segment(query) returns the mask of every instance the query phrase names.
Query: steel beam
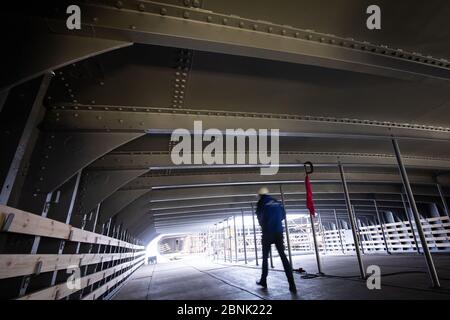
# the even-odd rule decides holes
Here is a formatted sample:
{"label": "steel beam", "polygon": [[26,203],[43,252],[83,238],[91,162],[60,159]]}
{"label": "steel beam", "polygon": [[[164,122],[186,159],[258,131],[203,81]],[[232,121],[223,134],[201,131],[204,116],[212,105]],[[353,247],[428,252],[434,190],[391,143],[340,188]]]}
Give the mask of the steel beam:
{"label": "steel beam", "polygon": [[283,188],[281,184],[280,183],[279,188],[281,197],[283,208],[285,215],[284,223],[285,225],[285,229],[286,239],[288,251],[289,262],[291,266],[291,270],[293,268],[292,255],[291,251],[291,247],[289,233],[289,228],[287,216],[286,206],[284,197]]}
{"label": "steel beam", "polygon": [[242,223],[242,235],[243,239],[244,253],[244,259],[246,265],[247,263],[247,259],[246,236],[245,234],[246,232],[244,218],[244,211],[245,210],[241,209]]}
{"label": "steel beam", "polygon": [[24,161],[24,157],[31,140],[36,132],[36,128],[38,124],[42,119],[44,111],[42,104],[43,100],[54,74],[53,72],[48,72],[43,76],[38,90],[34,99],[33,105],[32,105],[24,128],[11,163],[6,177],[3,184],[0,196],[0,204],[7,205],[19,171],[22,166]]}
{"label": "steel beam", "polygon": [[256,266],[260,265],[259,264],[258,259],[257,244],[256,233],[255,218],[255,214],[254,207],[253,203],[249,203],[251,204],[252,215],[253,231],[254,242],[255,258]]}
{"label": "steel beam", "polygon": [[[133,1],[121,1],[118,9],[115,1],[100,1],[101,7],[95,3],[83,4],[81,9],[84,15],[82,31],[73,30],[71,33],[88,36],[93,36],[84,29],[93,30],[95,37],[148,44],[168,46],[288,62],[306,64],[328,68],[372,74],[411,80],[450,80],[448,61],[431,58],[417,54],[335,36],[297,28],[207,11],[161,3],[149,2],[145,4],[144,16]],[[65,23],[66,16],[61,16],[61,20],[47,19],[48,23],[55,32],[68,33]],[[84,21],[96,21],[88,24]]]}
{"label": "steel beam", "polygon": [[441,185],[438,183],[436,183],[436,187],[437,187],[440,198],[444,209],[445,214],[450,218],[450,213],[448,207],[447,202],[442,189]]}
{"label": "steel beam", "polygon": [[355,219],[353,209],[351,203],[347,185],[346,177],[345,176],[344,169],[341,163],[338,163],[339,168],[341,176],[343,190],[346,201],[347,210],[350,223],[352,231],[357,259],[361,278],[365,280],[366,276],[365,271],[362,259],[361,254],[358,237],[355,224]]}
{"label": "steel beam", "polygon": [[414,241],[417,253],[420,253],[419,243],[418,242],[414,228],[414,226],[411,219],[410,212],[409,212],[407,204],[404,198],[403,194],[401,195],[404,209],[406,218],[407,218],[409,225],[410,226]]}
{"label": "steel beam", "polygon": [[[228,128],[256,129],[281,128],[279,137],[295,137],[370,140],[386,141],[390,139],[390,135],[394,134],[400,139],[426,141],[435,141],[450,142],[450,128],[406,124],[402,123],[391,123],[383,121],[368,121],[356,119],[349,119],[283,114],[258,113],[193,109],[180,109],[148,107],[140,110],[130,106],[118,106],[84,105],[67,103],[59,106],[55,106],[47,112],[44,128],[48,130],[94,131],[116,133],[120,132],[141,133],[143,128],[147,128],[146,133],[151,134],[161,134],[170,135],[175,128],[185,128],[193,132],[194,120],[202,122],[204,128],[216,128],[224,132]],[[119,123],[116,119],[123,119],[124,123]]]}
{"label": "steel beam", "polygon": [[420,217],[414,197],[410,184],[408,176],[402,159],[400,150],[396,139],[392,139],[392,142],[396,158],[397,158],[399,169],[409,202],[411,207],[421,242],[422,247],[426,261],[430,278],[433,286],[439,288],[440,284],[439,280],[429,248],[425,237],[420,219]]}
{"label": "steel beam", "polygon": [[83,191],[77,201],[77,214],[83,214],[88,213],[96,207],[98,203],[101,203],[121,187],[145,173],[148,170],[85,170],[83,177]]}
{"label": "steel beam", "polygon": [[54,190],[72,177],[79,171],[100,157],[121,145],[143,135],[143,133],[123,133],[77,132],[55,132],[47,134],[39,159],[39,163],[34,174],[37,177],[45,177],[45,179],[39,179],[33,183],[34,191],[38,193],[47,192]]}
{"label": "steel beam", "polygon": [[107,220],[115,215],[128,205],[148,191],[144,190],[118,190],[103,201],[101,206],[99,218],[102,222]]}

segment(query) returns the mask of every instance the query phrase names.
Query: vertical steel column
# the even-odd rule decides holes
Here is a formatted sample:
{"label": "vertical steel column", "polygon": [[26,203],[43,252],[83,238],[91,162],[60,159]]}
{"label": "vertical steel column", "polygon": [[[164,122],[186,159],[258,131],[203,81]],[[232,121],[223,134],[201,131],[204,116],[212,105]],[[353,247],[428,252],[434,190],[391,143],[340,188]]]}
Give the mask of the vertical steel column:
{"label": "vertical steel column", "polygon": [[6,102],[10,90],[9,89],[5,89],[2,91],[0,91],[0,114],[1,112],[3,107]]}
{"label": "vertical steel column", "polygon": [[352,209],[354,214],[355,224],[357,228],[357,234],[359,238],[359,242],[361,247],[361,251],[364,255],[365,252],[364,251],[363,241],[365,239],[361,236],[360,223],[358,223],[358,220],[356,216],[356,211],[353,205],[352,204]]}
{"label": "vertical steel column", "polygon": [[340,227],[339,222],[337,218],[337,216],[336,209],[333,209],[334,217],[335,217],[336,227],[338,231],[341,247],[343,254],[345,254],[345,250],[344,248],[342,236]]}
{"label": "vertical steel column", "polygon": [[215,237],[214,235],[215,241],[214,240],[215,245],[215,254],[217,262],[219,259],[219,227],[217,222],[215,225]]}
{"label": "vertical steel column", "polygon": [[229,260],[231,264],[232,262],[232,247],[231,232],[231,228],[229,222],[229,217],[227,217],[227,226],[228,238],[229,254]]}
{"label": "vertical steel column", "polygon": [[[77,172],[75,184],[73,190],[71,199],[68,211],[66,217],[65,222],[66,224],[70,224],[76,199],[78,194],[78,191],[80,183],[82,170],[81,170]],[[65,246],[66,241],[64,240],[60,240],[59,247],[57,254],[63,254]],[[58,272],[59,271],[55,270],[52,275],[50,286],[54,286],[56,283],[57,276]],[[86,221],[87,216],[85,215],[84,215],[81,229],[84,229]],[[78,241],[76,250],[79,250],[79,246],[80,244]]]}
{"label": "vertical steel column", "polygon": [[440,287],[440,283],[428,245],[423,231],[419,213],[417,207],[414,197],[406,170],[403,163],[399,147],[396,139],[392,139],[393,146],[397,160],[404,187],[407,193],[408,198],[414,217],[424,253],[429,273],[432,283],[433,287]]}
{"label": "vertical steel column", "polygon": [[324,227],[322,223],[321,215],[319,211],[320,210],[317,210],[318,218],[320,227],[322,231],[323,244],[324,248],[325,254],[327,254],[327,250],[325,238],[325,232]]}
{"label": "vertical steel column", "polygon": [[235,261],[237,264],[238,260],[238,246],[237,235],[236,220],[236,216],[237,215],[233,214],[233,219],[234,235],[235,251]]}
{"label": "vertical steel column", "polygon": [[383,223],[384,225],[384,218],[383,221],[381,220],[378,208],[377,201],[375,200],[373,200],[374,205],[376,212],[377,218],[381,228],[383,239],[387,254],[391,254],[390,250],[389,249],[385,233]]}
{"label": "vertical steel column", "polygon": [[226,250],[227,252],[226,244],[226,234],[225,223],[223,220],[222,225],[223,241],[224,258],[224,262],[226,262]]}
{"label": "vertical steel column", "polygon": [[318,271],[318,274],[323,274],[321,265],[319,249],[318,247],[315,229],[314,222],[314,217],[311,215],[309,215],[309,220],[310,220],[313,238],[313,240],[315,251],[316,258]]}
{"label": "vertical steel column", "polygon": [[35,129],[41,118],[45,110],[42,105],[42,102],[52,79],[54,75],[53,70],[44,74],[29,114],[24,128],[13,157],[2,187],[0,195],[0,204],[7,205],[15,182],[20,169],[24,161],[24,157],[31,138]]}
{"label": "vertical steel column", "polygon": [[284,192],[283,191],[281,183],[279,186],[281,197],[283,208],[283,209],[285,213],[285,218],[284,220],[285,224],[285,228],[286,238],[288,251],[289,261],[292,269],[293,267],[292,257],[291,250],[291,246],[290,242],[289,231],[286,207],[285,204]]}
{"label": "vertical steel column", "polygon": [[436,183],[436,186],[438,190],[439,195],[443,205],[444,209],[446,215],[450,218],[450,215],[447,203],[443,192],[440,184],[438,183]]}
{"label": "vertical steel column", "polygon": [[[27,275],[22,278],[19,290],[19,297],[25,295],[31,279],[31,275]],[[47,194],[45,203],[43,209],[41,213],[41,217],[47,217],[52,202],[53,192],[51,192]],[[38,250],[41,238],[41,236],[35,236],[33,241],[31,251],[30,249],[30,254],[36,254]]]}
{"label": "vertical steel column", "polygon": [[419,254],[420,253],[420,249],[418,243],[414,228],[409,212],[406,202],[402,193],[401,196],[405,212],[405,214],[408,220],[412,233],[415,244],[416,250]]}
{"label": "vertical steel column", "polygon": [[241,209],[242,219],[242,233],[243,237],[244,251],[244,258],[245,264],[247,264],[247,260],[246,243],[245,229],[244,216],[244,211],[245,210]]}
{"label": "vertical steel column", "polygon": [[256,233],[255,219],[255,215],[253,203],[250,203],[251,205],[252,214],[253,230],[254,243],[255,257],[256,266],[258,266],[259,265],[258,260],[257,244]]}
{"label": "vertical steel column", "polygon": [[[102,245],[100,244],[99,243],[97,250],[97,255],[101,253],[102,255],[102,256],[100,260],[97,264],[96,263],[94,268],[93,273],[97,273],[99,266],[101,271],[103,266],[103,254],[105,254],[107,250],[108,246],[107,245],[103,245],[103,251],[102,249]],[[106,224],[106,228],[105,229],[105,224],[103,224],[102,229],[102,234],[109,236],[110,234],[111,226],[112,222],[112,218],[110,218]],[[89,288],[88,292],[92,292],[94,289],[94,283],[92,283]],[[98,287],[98,283],[96,283],[95,285],[96,289]]]}
{"label": "vertical steel column", "polygon": [[340,161],[338,165],[342,182],[343,189],[348,213],[355,245],[355,250],[358,262],[361,279],[365,279],[366,277],[365,271],[362,259],[359,245],[359,241],[356,230],[353,210],[352,209],[349,193],[345,176],[343,167]]}

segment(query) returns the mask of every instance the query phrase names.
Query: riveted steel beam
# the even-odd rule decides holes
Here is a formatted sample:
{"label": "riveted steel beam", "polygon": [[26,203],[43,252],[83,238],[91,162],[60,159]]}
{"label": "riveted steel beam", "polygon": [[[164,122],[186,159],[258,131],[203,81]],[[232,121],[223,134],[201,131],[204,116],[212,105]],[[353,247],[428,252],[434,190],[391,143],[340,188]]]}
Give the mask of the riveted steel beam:
{"label": "riveted steel beam", "polygon": [[115,215],[128,205],[148,191],[145,190],[118,190],[103,201],[100,210],[99,218],[101,222],[106,221]]}
{"label": "riveted steel beam", "polygon": [[[263,176],[256,174],[237,173],[215,174],[215,173],[199,175],[194,174],[162,176],[150,176],[144,175],[127,184],[123,189],[163,189],[192,188],[204,186],[227,186],[244,184],[253,185],[282,183],[285,184],[300,184],[304,180],[296,179],[296,173],[284,173],[279,172],[278,174],[269,176]],[[354,172],[348,172],[348,181],[354,183],[371,183],[394,184],[401,184],[398,173],[376,173]],[[335,172],[316,172],[313,183],[339,183],[339,173]],[[419,174],[411,174],[411,180],[413,184],[434,185],[434,180],[431,175]]]}
{"label": "riveted steel beam", "polygon": [[[126,41],[175,47],[237,55],[318,66],[328,68],[373,74],[404,79],[419,80],[450,80],[450,64],[447,60],[439,59],[397,49],[393,49],[364,42],[272,23],[216,13],[192,8],[154,2],[144,2],[132,0],[121,1],[118,9],[116,1],[98,0],[82,6],[84,28],[74,34],[88,36],[94,31],[96,37]],[[67,33],[64,16],[47,19],[53,31],[60,33]]]}
{"label": "riveted steel beam", "polygon": [[[58,34],[49,32],[48,26],[44,20],[32,19],[25,20],[21,17],[10,15],[1,17],[8,20],[11,26],[17,26],[17,29],[27,29],[22,33],[22,37],[18,37],[13,40],[18,42],[16,46],[20,53],[13,57],[14,61],[3,61],[4,65],[4,75],[0,79],[0,88],[5,89],[10,88],[44,74],[45,73],[59,68],[100,54],[132,45],[132,42],[106,39],[95,37],[82,37],[66,34]],[[36,48],[43,48],[44,52],[36,52]]]}
{"label": "riveted steel beam", "polygon": [[[152,152],[139,151],[138,150],[131,152],[109,153],[91,164],[89,168],[98,169],[139,169],[148,168],[152,171],[159,170],[182,170],[222,169],[259,168],[264,165],[239,165],[235,164],[221,165],[216,164],[208,165],[173,165],[170,153]],[[388,168],[396,166],[395,159],[392,155],[386,154],[323,152],[305,152],[299,151],[285,152],[281,151],[279,155],[279,166],[283,168],[300,168],[306,160],[311,161],[315,167],[336,167],[336,158],[339,157],[348,168],[359,167],[369,168],[374,167],[380,168],[384,167]],[[405,157],[405,165],[412,169],[450,170],[450,160],[430,157]]]}
{"label": "riveted steel beam", "polygon": [[[208,202],[203,200],[201,201],[191,201],[183,205],[174,206],[170,206],[170,203],[166,204],[169,206],[163,206],[159,205],[158,207],[152,206],[148,213],[157,215],[158,214],[170,214],[174,211],[187,209],[190,210],[196,210],[201,209],[207,211],[210,209],[223,208],[231,208],[244,206],[250,203],[245,201],[229,202]],[[315,198],[315,203],[319,206],[327,207],[328,206],[345,206],[345,199],[319,199]],[[397,201],[386,201],[378,200],[378,208],[391,207],[395,207],[402,208],[400,199]],[[373,206],[373,200],[369,199],[365,200],[353,199],[352,202],[356,207],[368,207],[372,204]],[[304,199],[285,199],[285,204],[297,206],[306,206],[306,200]],[[431,201],[426,202],[431,204]]]}
{"label": "riveted steel beam", "polygon": [[47,134],[40,153],[39,162],[33,174],[37,180],[33,184],[35,193],[43,193],[53,190],[65,182],[77,172],[108,152],[121,145],[142,135],[142,132],[126,133],[74,132],[52,132]]}
{"label": "riveted steel beam", "polygon": [[[244,185],[240,186],[227,186],[211,188],[203,187],[187,189],[183,189],[182,194],[178,189],[160,190],[151,190],[152,197],[148,197],[148,202],[152,204],[170,202],[189,202],[193,200],[197,200],[202,201],[208,199],[215,201],[225,201],[229,199],[237,201],[244,201],[248,200],[255,201],[257,198],[257,187],[253,186]],[[364,194],[373,194],[377,200],[379,196],[387,197],[388,193],[398,198],[403,191],[400,185],[371,185],[354,183],[348,185],[350,193],[352,197],[359,197]],[[325,197],[331,194],[335,194],[342,193],[342,187],[338,184],[317,184],[314,188],[315,197],[322,195]],[[287,185],[284,187],[286,196],[302,196],[306,193],[303,182],[296,185]],[[413,186],[414,195],[436,196],[436,188],[431,186]],[[268,189],[275,192],[271,194],[280,195],[270,188]],[[446,194],[449,194],[448,189]]]}
{"label": "riveted steel beam", "polygon": [[[128,132],[145,132],[155,134],[171,134],[175,128],[184,128],[193,132],[194,121],[202,121],[203,129],[212,128],[223,130],[230,128],[255,129],[280,128],[280,136],[375,140],[388,140],[392,133],[399,139],[440,141],[445,142],[450,142],[450,128],[439,127],[402,123],[394,123],[379,121],[281,114],[253,113],[227,111],[157,108],[150,107],[144,108],[137,108],[129,106],[105,106],[93,105],[66,104],[58,106],[54,105],[47,113],[43,128],[50,131],[68,130],[75,131]],[[123,119],[122,123],[116,119]]]}
{"label": "riveted steel beam", "polygon": [[86,214],[95,208],[100,203],[110,196],[122,186],[146,172],[146,170],[86,170],[83,175],[83,180],[80,195],[77,200],[77,210],[78,214]]}
{"label": "riveted steel beam", "polygon": [[[36,128],[38,124],[42,119],[44,114],[44,109],[42,103],[50,82],[54,75],[54,72],[48,72],[43,76],[33,102],[19,141],[4,181],[2,185],[0,196],[0,204],[8,204],[9,199],[20,170],[24,165],[27,152],[30,153],[34,139],[37,132]],[[2,106],[4,102],[0,101],[0,105]],[[5,93],[5,101],[7,95]]]}

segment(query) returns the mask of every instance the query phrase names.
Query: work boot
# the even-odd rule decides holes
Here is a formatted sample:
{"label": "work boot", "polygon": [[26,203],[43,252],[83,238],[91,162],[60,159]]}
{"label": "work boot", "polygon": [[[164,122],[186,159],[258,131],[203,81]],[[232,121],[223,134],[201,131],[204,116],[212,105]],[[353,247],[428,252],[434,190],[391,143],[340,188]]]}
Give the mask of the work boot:
{"label": "work boot", "polygon": [[260,280],[261,281],[256,281],[256,284],[264,288],[267,288],[267,284],[266,281]]}

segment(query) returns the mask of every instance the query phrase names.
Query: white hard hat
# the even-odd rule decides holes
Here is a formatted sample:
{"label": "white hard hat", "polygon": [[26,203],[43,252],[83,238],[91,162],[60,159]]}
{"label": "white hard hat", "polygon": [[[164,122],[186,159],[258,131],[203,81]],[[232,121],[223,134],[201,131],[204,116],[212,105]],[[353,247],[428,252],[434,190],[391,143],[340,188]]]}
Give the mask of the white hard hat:
{"label": "white hard hat", "polygon": [[269,192],[268,188],[264,187],[261,187],[258,192],[259,195],[265,195],[269,193]]}

